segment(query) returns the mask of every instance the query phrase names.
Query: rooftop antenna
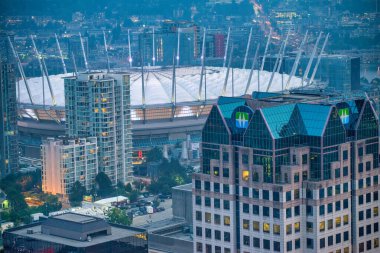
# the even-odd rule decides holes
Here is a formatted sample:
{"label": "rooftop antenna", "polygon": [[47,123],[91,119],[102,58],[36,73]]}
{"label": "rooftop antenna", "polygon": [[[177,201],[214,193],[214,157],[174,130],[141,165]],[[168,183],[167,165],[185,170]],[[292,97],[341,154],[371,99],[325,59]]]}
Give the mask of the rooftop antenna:
{"label": "rooftop antenna", "polygon": [[131,48],[130,35],[130,31],[128,28],[128,47],[129,55],[128,60],[130,67],[131,69],[132,67],[132,63]]}
{"label": "rooftop antenna", "polygon": [[225,79],[222,93],[222,96],[225,96],[226,92],[227,85],[229,76],[229,73],[231,65],[233,52],[234,48],[232,44],[231,49],[231,50],[229,58],[227,70]]}
{"label": "rooftop antenna", "polygon": [[180,54],[180,33],[181,29],[179,27],[177,30],[177,54],[176,56],[177,66],[179,66]]}
{"label": "rooftop antenna", "polygon": [[152,41],[152,61],[154,67],[155,65],[156,58],[155,55],[155,30],[153,26]]}
{"label": "rooftop antenna", "polygon": [[308,82],[308,85],[312,83],[313,83],[314,79],[320,63],[322,56],[322,55],[324,52],[325,47],[329,38],[329,33],[328,33],[324,41],[323,45],[321,49],[321,51],[318,57],[316,65],[314,68],[312,75]]}
{"label": "rooftop antenna", "polygon": [[304,74],[302,78],[302,85],[303,87],[304,80],[308,78],[308,75],[313,61],[317,50],[318,45],[322,35],[322,32],[320,32],[316,42],[315,44],[311,55],[306,69]]}
{"label": "rooftop antenna", "polygon": [[67,74],[67,71],[63,56],[63,55],[60,45],[57,35],[56,33],[55,35],[56,43],[58,48],[62,64],[63,68],[64,74]]}
{"label": "rooftop antenna", "polygon": [[296,71],[303,51],[304,44],[306,43],[308,35],[308,31],[306,31],[306,33],[298,49],[298,50],[295,61],[293,65],[292,69],[285,86],[285,89],[287,89],[289,85],[291,80],[295,74]]}
{"label": "rooftop antenna", "polygon": [[32,34],[31,36],[30,36],[36,57],[38,60],[40,67],[42,78],[43,80],[45,75],[47,80],[49,89],[51,96],[53,104],[54,105],[56,105],[55,97],[52,88],[49,76],[46,65],[44,59],[40,53],[39,52],[37,48],[34,39]]}
{"label": "rooftop antenna", "polygon": [[73,52],[72,51],[71,55],[73,63],[74,71],[76,77],[78,77],[78,70],[77,69],[75,57]]}
{"label": "rooftop antenna", "polygon": [[247,94],[248,90],[250,86],[253,73],[256,61],[257,61],[258,53],[260,45],[258,42],[256,49],[252,64],[251,69],[247,83],[246,88],[243,95],[246,94]]}
{"label": "rooftop antenna", "polygon": [[[18,55],[9,36],[8,37],[8,41],[9,43],[14,56],[17,62],[17,64],[20,75],[22,78],[25,84],[27,91],[30,102],[33,106],[34,103],[31,94],[27,79],[24,72],[22,65],[22,64]],[[20,92],[19,95],[20,97]]]}
{"label": "rooftop antenna", "polygon": [[87,58],[85,52],[85,50],[83,40],[80,32],[79,31],[79,35],[82,51],[82,52],[84,59],[85,67],[87,72],[89,72],[89,70]]}
{"label": "rooftop antenna", "polygon": [[246,67],[246,65],[249,52],[251,41],[252,33],[253,29],[251,26],[250,31],[247,44],[245,55],[244,59],[243,68],[244,70]]}
{"label": "rooftop antenna", "polygon": [[225,50],[223,65],[223,69],[225,67],[227,58],[228,48],[229,48],[230,34],[231,29],[229,26],[228,30],[227,39]]}
{"label": "rooftop antenna", "polygon": [[261,66],[260,70],[263,71],[266,58],[267,53],[270,43],[272,33],[272,29],[271,27],[268,37],[267,42],[265,48],[263,57]]}
{"label": "rooftop antenna", "polygon": [[107,44],[106,37],[104,30],[103,31],[103,37],[105,50],[107,62],[107,73],[111,72],[110,71],[110,63],[109,59],[108,50]]}
{"label": "rooftop antenna", "polygon": [[199,92],[198,98],[199,102],[201,100],[203,81],[204,68],[205,58],[205,46],[206,32],[206,28],[204,28],[203,37],[202,47],[201,58],[201,66],[202,64],[201,71],[201,75],[200,79]]}

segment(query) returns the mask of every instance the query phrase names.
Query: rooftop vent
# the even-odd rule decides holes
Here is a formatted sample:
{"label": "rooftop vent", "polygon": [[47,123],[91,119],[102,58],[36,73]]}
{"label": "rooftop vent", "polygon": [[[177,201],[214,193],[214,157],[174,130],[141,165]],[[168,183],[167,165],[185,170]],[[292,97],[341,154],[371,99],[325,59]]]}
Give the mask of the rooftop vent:
{"label": "rooftop vent", "polygon": [[27,234],[33,234],[33,232],[34,234],[33,229],[27,229]]}

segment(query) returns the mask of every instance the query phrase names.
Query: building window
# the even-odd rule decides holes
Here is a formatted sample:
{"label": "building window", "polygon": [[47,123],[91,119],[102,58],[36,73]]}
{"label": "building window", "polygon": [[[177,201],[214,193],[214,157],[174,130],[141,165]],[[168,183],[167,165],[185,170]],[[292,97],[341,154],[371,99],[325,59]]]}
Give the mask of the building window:
{"label": "building window", "polygon": [[295,189],[294,192],[294,199],[299,199],[300,198],[300,194],[299,189]]}
{"label": "building window", "polygon": [[242,154],[242,163],[246,165],[248,165],[249,161],[249,158],[247,154]]}
{"label": "building window", "polygon": [[359,252],[364,252],[364,243],[360,243],[359,246]]}
{"label": "building window", "polygon": [[306,212],[307,216],[313,216],[313,206],[307,206],[306,208]]}
{"label": "building window", "polygon": [[226,226],[230,226],[230,216],[224,216],[224,225]]}
{"label": "building window", "polygon": [[[307,232],[312,233],[313,233],[313,223],[311,222],[307,222],[306,227]],[[296,233],[300,231],[300,223],[298,222],[296,223],[295,224],[295,231]]]}
{"label": "building window", "polygon": [[211,199],[209,197],[205,197],[205,206],[207,207],[211,207]]}
{"label": "building window", "polygon": [[291,191],[287,191],[286,194],[286,201],[291,201],[292,200],[291,197],[292,193],[291,195]]}
{"label": "building window", "polygon": [[314,249],[314,243],[313,239],[309,238],[307,238],[307,248],[310,249]]}
{"label": "building window", "polygon": [[319,199],[323,199],[325,195],[325,191],[322,187],[322,189],[319,189]]}
{"label": "building window", "polygon": [[359,163],[358,166],[358,172],[361,173],[363,172],[363,163]]}
{"label": "building window", "polygon": [[214,167],[214,174],[215,176],[219,176],[220,172],[220,171],[219,167]]}
{"label": "building window", "polygon": [[205,237],[209,239],[211,239],[211,233],[212,233],[211,229],[206,228],[205,231]]}
{"label": "building window", "polygon": [[333,228],[333,219],[329,219],[327,223],[328,225],[328,230],[334,229]]}
{"label": "building window", "polygon": [[248,197],[249,197],[249,188],[247,187],[243,187],[243,196]]}
{"label": "building window", "polygon": [[280,235],[280,225],[276,224],[273,224],[273,234],[278,235]]}
{"label": "building window", "polygon": [[252,190],[252,197],[256,199],[260,198],[259,197],[259,190],[254,188]]}
{"label": "building window", "polygon": [[303,165],[308,164],[308,155],[307,154],[303,154],[302,157],[302,163]]}
{"label": "building window", "polygon": [[201,196],[196,196],[195,199],[196,205],[202,205],[202,200]]}
{"label": "building window", "polygon": [[253,230],[259,232],[260,230],[260,222],[256,221],[253,221]]}
{"label": "building window", "polygon": [[261,191],[263,192],[263,199],[268,200],[269,200],[269,192],[270,191],[266,190]]}
{"label": "building window", "polygon": [[249,220],[243,219],[243,229],[248,230],[249,230],[249,222],[250,224]]}
{"label": "building window", "polygon": [[350,232],[346,231],[342,234],[344,235],[343,238],[344,236],[344,241],[348,241],[349,239],[349,233]]}
{"label": "building window", "polygon": [[299,238],[295,240],[295,250],[299,249],[301,245],[301,242]]}
{"label": "building window", "polygon": [[321,221],[319,224],[319,228],[320,232],[326,231],[325,230],[325,221]]}
{"label": "building window", "polygon": [[348,160],[348,150],[343,150],[343,160]]}
{"label": "building window", "polygon": [[286,218],[291,218],[292,216],[292,208],[287,208],[286,211]]}
{"label": "building window", "polygon": [[220,199],[214,199],[214,208],[220,209]]}
{"label": "building window", "polygon": [[260,248],[260,239],[255,237],[253,237],[253,246],[256,248]]}
{"label": "building window", "polygon": [[364,227],[359,227],[359,237],[362,237],[364,234]]}
{"label": "building window", "polygon": [[372,249],[372,241],[370,240],[366,242],[366,246],[368,252],[369,251]]}
{"label": "building window", "polygon": [[371,177],[367,177],[366,180],[366,187],[370,187],[371,185]]}
{"label": "building window", "polygon": [[328,213],[332,213],[333,211],[333,205],[334,204],[330,203],[326,206],[328,207],[327,210],[328,208]]}
{"label": "building window", "polygon": [[373,216],[376,217],[379,215],[379,208],[378,207],[374,207],[373,210]]}
{"label": "building window", "polygon": [[223,184],[223,193],[225,194],[229,194],[229,185],[227,184]]}
{"label": "building window", "polygon": [[246,246],[250,246],[250,237],[248,236],[243,236],[243,244]]}
{"label": "building window", "polygon": [[270,224],[268,223],[263,223],[263,232],[266,233],[270,233]]}
{"label": "building window", "polygon": [[371,193],[367,193],[366,196],[366,203],[370,203],[371,201]]}
{"label": "building window", "polygon": [[214,187],[214,192],[218,192],[219,194],[220,190],[220,184],[218,183],[213,182],[215,183],[213,183]]}
{"label": "building window", "polygon": [[333,187],[331,186],[327,188],[327,196],[329,197],[333,195]]}
{"label": "building window", "polygon": [[280,242],[274,241],[273,244],[273,250],[276,252],[280,252]]}
{"label": "building window", "polygon": [[340,168],[336,168],[338,169],[335,169],[335,178],[340,178]]}
{"label": "building window", "polygon": [[292,241],[288,241],[287,243],[286,241],[286,247],[288,252],[292,251]]}
{"label": "building window", "polygon": [[374,248],[378,248],[379,246],[379,238],[375,238],[374,241]]}
{"label": "building window", "polygon": [[298,172],[294,174],[294,183],[298,183],[299,181],[299,179],[300,177]]}
{"label": "building window", "polygon": [[224,232],[224,241],[226,242],[230,242],[230,233],[228,232]]}
{"label": "building window", "polygon": [[198,211],[196,211],[196,220],[198,221],[202,221],[202,212]]}
{"label": "building window", "polygon": [[254,172],[252,175],[252,181],[255,182],[259,182],[259,176],[258,172]]}
{"label": "building window", "polygon": [[325,214],[325,207],[326,206],[322,205],[320,206],[319,207],[319,215],[322,216]]}
{"label": "building window", "polygon": [[215,230],[214,233],[215,240],[221,240],[221,231],[219,230]]}
{"label": "building window", "polygon": [[246,170],[243,170],[242,173],[242,180],[244,181],[248,181],[250,176],[250,171]]}
{"label": "building window", "polygon": [[212,253],[212,246],[208,244],[206,244],[206,252],[204,253]]}
{"label": "building window", "polygon": [[341,217],[336,217],[335,220],[335,224],[336,228],[340,227],[341,225]]}
{"label": "building window", "polygon": [[223,200],[223,209],[226,210],[230,210],[230,202],[227,200]]}
{"label": "building window", "polygon": [[245,213],[249,213],[249,204],[245,203],[243,203],[243,212]]}
{"label": "building window", "polygon": [[333,244],[333,236],[329,236],[328,239],[328,246],[332,246]]}
{"label": "building window", "polygon": [[344,178],[346,176],[348,176],[348,166],[344,166],[346,167],[343,167],[343,174]]}
{"label": "building window", "polygon": [[320,249],[325,248],[325,238],[321,238],[320,241]]}
{"label": "building window", "polygon": [[358,150],[358,156],[361,157],[363,156],[363,147],[359,147]]}
{"label": "building window", "polygon": [[202,228],[200,227],[196,227],[196,235],[200,237],[202,236]]}
{"label": "building window", "polygon": [[300,215],[300,206],[295,206],[294,209],[294,215],[295,217]]}
{"label": "building window", "polygon": [[270,250],[270,240],[268,240],[264,239],[263,242],[263,248],[267,250]]}
{"label": "building window", "polygon": [[372,162],[368,161],[366,163],[366,171],[370,171],[371,169],[371,163]]}
{"label": "building window", "polygon": [[256,215],[260,215],[260,207],[258,205],[254,205],[252,206],[253,210],[253,214]]}
{"label": "building window", "polygon": [[278,218],[279,220],[280,216],[280,210],[276,208],[273,208],[273,218]]}
{"label": "building window", "polygon": [[309,189],[307,189],[306,192],[306,198],[311,199],[313,199],[313,191]]}
{"label": "building window", "polygon": [[215,253],[222,253],[221,247],[219,246],[215,246]]}
{"label": "building window", "polygon": [[280,200],[279,193],[280,192],[273,192],[273,201],[277,201],[278,202]]}
{"label": "building window", "polygon": [[292,234],[292,224],[288,224],[287,226],[286,224],[286,234],[288,235]]}
{"label": "building window", "polygon": [[225,178],[229,178],[229,168],[223,168],[223,177]]}
{"label": "building window", "polygon": [[344,183],[343,186],[343,192],[348,192],[349,188],[349,187],[348,183]]}
{"label": "building window", "polygon": [[378,179],[379,177],[377,175],[373,177],[373,185],[378,185]]}
{"label": "building window", "polygon": [[202,243],[197,242],[196,244],[196,248],[197,252],[202,252],[203,251],[203,247]]}
{"label": "building window", "polygon": [[379,196],[378,198],[379,194],[378,191],[376,191],[372,194],[374,194],[373,197],[373,201],[378,201]]}
{"label": "building window", "polygon": [[195,180],[195,189],[201,189],[201,181],[199,180]]}
{"label": "building window", "polygon": [[338,200],[335,204],[335,209],[336,211],[340,211],[341,209],[341,202],[339,201]]}
{"label": "building window", "polygon": [[263,216],[265,217],[269,217],[270,215],[269,207],[263,207]]}
{"label": "building window", "polygon": [[220,225],[221,223],[221,216],[218,214],[214,214],[214,222],[216,225]]}
{"label": "building window", "polygon": [[207,223],[211,223],[211,213],[205,212],[205,222]]}
{"label": "building window", "polygon": [[224,248],[224,253],[231,253],[231,252],[230,248]]}
{"label": "building window", "polygon": [[371,209],[367,209],[366,212],[366,219],[370,219],[371,217]]}
{"label": "building window", "polygon": [[364,219],[364,211],[360,211],[358,217],[359,215],[359,221],[365,220]]}
{"label": "building window", "polygon": [[364,203],[364,199],[363,195],[359,195],[358,199],[359,205],[362,205]]}
{"label": "building window", "polygon": [[209,181],[205,181],[204,183],[205,191],[210,191],[210,182]]}
{"label": "building window", "polygon": [[229,160],[229,153],[227,152],[223,152],[223,160],[224,162],[228,162]]}
{"label": "building window", "polygon": [[366,233],[367,235],[371,234],[372,227],[370,223],[369,225],[366,226]]}
{"label": "building window", "polygon": [[346,225],[349,223],[349,215],[344,215],[343,218],[343,224]]}
{"label": "building window", "polygon": [[340,191],[341,189],[340,185],[336,185],[335,188],[335,195],[338,195],[342,192]]}

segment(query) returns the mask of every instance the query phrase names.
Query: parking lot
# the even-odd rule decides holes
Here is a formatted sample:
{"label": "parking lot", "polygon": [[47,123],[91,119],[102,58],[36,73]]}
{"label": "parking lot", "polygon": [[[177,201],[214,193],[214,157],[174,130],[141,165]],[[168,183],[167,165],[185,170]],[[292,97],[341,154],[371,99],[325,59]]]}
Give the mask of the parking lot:
{"label": "parking lot", "polygon": [[[159,212],[158,212],[151,214],[142,215],[134,217],[132,225],[135,226],[140,226],[148,223],[155,222],[160,220],[165,219],[172,217],[172,199],[165,199],[164,202],[160,202],[159,208],[160,207],[166,208],[164,209],[166,210]],[[149,198],[146,200],[150,201]]]}

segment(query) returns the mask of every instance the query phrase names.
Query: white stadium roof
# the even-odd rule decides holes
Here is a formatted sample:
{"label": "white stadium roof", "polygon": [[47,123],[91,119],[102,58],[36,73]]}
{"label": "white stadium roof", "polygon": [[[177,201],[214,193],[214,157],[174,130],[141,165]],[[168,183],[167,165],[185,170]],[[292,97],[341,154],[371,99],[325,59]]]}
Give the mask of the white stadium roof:
{"label": "white stadium roof", "polygon": [[[171,102],[172,79],[172,68],[146,68],[144,73],[145,83],[145,97],[146,105],[165,104]],[[182,67],[176,69],[176,102],[185,102],[198,101],[198,95],[200,80],[201,67],[198,66],[194,67]],[[202,100],[204,99],[204,83],[206,82],[207,99],[215,99],[222,95],[222,92],[227,70],[227,68],[217,67],[206,67],[206,81],[203,79]],[[230,71],[225,96],[232,96],[232,86],[234,86],[234,96],[238,96],[243,95],[246,87],[250,71],[249,69],[230,68]],[[34,104],[42,105],[45,98],[45,105],[52,105],[52,101],[46,78],[43,82],[41,77],[27,79]],[[131,71],[131,104],[137,106],[142,104],[141,73],[136,69]],[[50,79],[57,105],[60,106],[65,106],[64,91],[64,82],[63,77],[72,75],[73,74],[50,75]],[[269,91],[274,92],[282,90],[282,84],[285,86],[289,75],[276,73]],[[260,91],[266,91],[272,72],[260,71]],[[20,103],[30,103],[26,87],[22,79],[20,82]],[[257,84],[258,82],[258,71],[254,69],[251,84],[248,90],[248,94],[258,90]],[[290,89],[299,87],[301,84],[301,79],[294,76],[288,88]],[[232,77],[234,81],[232,85]],[[44,82],[44,89],[42,84]]]}

